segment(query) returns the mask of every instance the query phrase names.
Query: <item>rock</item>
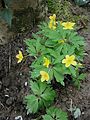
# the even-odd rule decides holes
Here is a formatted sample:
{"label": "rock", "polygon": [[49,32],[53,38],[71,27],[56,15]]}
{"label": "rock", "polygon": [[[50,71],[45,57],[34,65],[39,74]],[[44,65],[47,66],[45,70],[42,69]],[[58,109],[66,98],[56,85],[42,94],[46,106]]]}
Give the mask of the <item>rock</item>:
{"label": "rock", "polygon": [[2,82],[0,80],[0,91],[2,88]]}
{"label": "rock", "polygon": [[6,100],[6,104],[9,106],[13,103],[14,99],[15,98],[11,97]]}

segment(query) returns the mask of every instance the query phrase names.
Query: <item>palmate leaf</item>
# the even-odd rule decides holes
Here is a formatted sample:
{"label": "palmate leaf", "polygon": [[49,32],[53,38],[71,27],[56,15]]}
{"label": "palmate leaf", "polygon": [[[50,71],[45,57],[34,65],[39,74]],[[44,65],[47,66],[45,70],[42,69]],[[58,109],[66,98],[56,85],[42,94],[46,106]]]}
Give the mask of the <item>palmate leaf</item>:
{"label": "palmate leaf", "polygon": [[76,47],[76,48],[80,46],[85,46],[85,41],[84,37],[79,36],[76,32],[74,34],[74,32],[70,34],[69,39],[70,42],[74,44],[72,45]]}
{"label": "palmate leaf", "polygon": [[44,100],[49,101],[53,101],[54,100],[55,92],[56,91],[52,90],[53,89],[49,87],[43,92],[45,93],[41,94],[41,96]]}
{"label": "palmate leaf", "polygon": [[87,74],[83,73],[79,75],[78,79],[80,80],[84,80],[86,76],[86,75]]}
{"label": "palmate leaf", "polygon": [[36,113],[38,109],[38,98],[34,95],[27,95],[25,98],[26,104],[27,102],[27,106],[26,109],[27,107],[27,112],[30,113]]}
{"label": "palmate leaf", "polygon": [[61,109],[53,107],[49,107],[51,108],[47,109],[46,113],[48,113],[42,116],[43,118],[43,120],[49,120],[47,119],[52,120],[68,120],[67,117],[67,113],[62,111]]}
{"label": "palmate leaf", "polygon": [[54,120],[51,116],[46,114],[46,115],[43,116],[43,120]]}
{"label": "palmate leaf", "polygon": [[40,69],[34,69],[31,73],[31,78],[33,79],[37,78],[40,74]]}
{"label": "palmate leaf", "polygon": [[30,85],[31,89],[35,95],[39,95],[40,93],[40,89],[37,83],[37,82],[30,81]]}
{"label": "palmate leaf", "polygon": [[6,21],[6,23],[8,23],[11,28],[11,25],[13,14],[12,10],[8,8],[4,8],[3,11],[0,11],[0,18]]}
{"label": "palmate leaf", "polygon": [[57,42],[51,40],[47,40],[45,43],[46,46],[49,47],[55,47],[57,44]]}
{"label": "palmate leaf", "polygon": [[31,95],[27,95],[25,98],[26,103],[27,107],[28,114],[29,113],[35,113],[41,108],[50,106],[54,100],[55,96],[56,98],[56,93],[55,92],[52,88],[51,86],[46,83],[43,83],[40,81],[35,82],[31,81],[30,83],[30,87],[32,91],[32,94]]}
{"label": "palmate leaf", "polygon": [[51,57],[52,56],[56,58],[58,57],[58,53],[56,52],[55,51],[55,50],[48,48],[47,49],[47,50]]}
{"label": "palmate leaf", "polygon": [[74,85],[78,87],[79,90],[80,88],[80,84],[81,86],[80,82],[85,79],[86,75],[85,73],[81,73],[81,74],[77,76],[72,78],[74,82]]}
{"label": "palmate leaf", "polygon": [[54,71],[54,76],[57,82],[58,82],[62,85],[65,86],[64,81],[64,75],[60,73],[55,70]]}
{"label": "palmate leaf", "polygon": [[28,46],[27,51],[31,56],[35,56],[37,53],[35,47],[36,42],[35,39],[27,39],[25,42],[27,46]]}
{"label": "palmate leaf", "polygon": [[41,81],[35,82],[30,81],[32,82],[30,82],[31,88],[31,89],[35,95],[37,95],[43,99],[47,101],[53,101],[56,93],[55,92],[52,88],[52,86],[51,88],[48,84],[47,86],[47,83],[42,83]]}
{"label": "palmate leaf", "polygon": [[62,49],[63,55],[67,55],[68,51],[68,47],[67,44],[64,44]]}

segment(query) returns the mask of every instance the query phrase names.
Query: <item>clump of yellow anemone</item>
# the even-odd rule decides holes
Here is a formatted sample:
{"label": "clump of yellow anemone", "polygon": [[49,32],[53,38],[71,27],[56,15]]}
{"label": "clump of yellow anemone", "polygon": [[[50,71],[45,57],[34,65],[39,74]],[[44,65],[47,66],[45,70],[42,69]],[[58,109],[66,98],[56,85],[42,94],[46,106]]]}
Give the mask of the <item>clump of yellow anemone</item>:
{"label": "clump of yellow anemone", "polygon": [[72,65],[76,66],[77,64],[77,62],[75,60],[75,56],[74,55],[68,56],[70,55],[66,55],[66,58],[62,60],[62,63],[64,63],[66,67],[70,67],[68,66]]}

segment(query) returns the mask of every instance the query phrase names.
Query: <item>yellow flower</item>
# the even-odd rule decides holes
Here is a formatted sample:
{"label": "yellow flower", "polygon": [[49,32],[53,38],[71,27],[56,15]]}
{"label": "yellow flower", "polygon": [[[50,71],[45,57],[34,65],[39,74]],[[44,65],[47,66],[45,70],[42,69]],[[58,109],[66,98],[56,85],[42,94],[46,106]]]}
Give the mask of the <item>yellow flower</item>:
{"label": "yellow flower", "polygon": [[43,66],[46,66],[48,69],[50,62],[50,60],[45,57],[44,58],[44,62]]}
{"label": "yellow flower", "polygon": [[54,13],[53,16],[48,17],[50,18],[49,27],[51,29],[55,30],[56,28],[56,15]]}
{"label": "yellow flower", "polygon": [[23,59],[23,55],[21,51],[19,49],[19,54],[16,55],[17,60],[18,59],[17,63],[20,63]]}
{"label": "yellow flower", "polygon": [[49,28],[55,30],[56,28],[56,22],[51,20],[49,23]]}
{"label": "yellow flower", "polygon": [[48,73],[44,71],[40,71],[41,78],[41,82],[44,82],[45,80],[48,81],[49,79],[49,74]]}
{"label": "yellow flower", "polygon": [[48,17],[51,19],[49,20],[55,21],[56,19],[56,15],[54,13],[53,16]]}
{"label": "yellow flower", "polygon": [[49,24],[49,25],[50,30],[53,26],[53,21],[50,21]]}
{"label": "yellow flower", "polygon": [[65,63],[65,66],[68,67],[71,65],[72,65],[76,66],[77,64],[77,62],[75,60],[75,56],[74,55],[68,56],[70,55],[66,55],[66,59],[64,59],[63,58],[62,63]]}
{"label": "yellow flower", "polygon": [[76,23],[70,22],[63,22],[61,25],[65,27],[62,29],[73,29],[73,28],[75,24]]}
{"label": "yellow flower", "polygon": [[65,43],[65,40],[58,40],[58,43]]}

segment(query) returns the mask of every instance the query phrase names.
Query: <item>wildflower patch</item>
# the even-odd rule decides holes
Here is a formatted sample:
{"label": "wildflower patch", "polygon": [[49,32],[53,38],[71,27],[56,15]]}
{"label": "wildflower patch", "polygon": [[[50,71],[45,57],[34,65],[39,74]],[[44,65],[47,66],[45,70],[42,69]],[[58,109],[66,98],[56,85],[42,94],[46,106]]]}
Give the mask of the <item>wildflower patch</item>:
{"label": "wildflower patch", "polygon": [[[35,113],[42,108],[44,108],[51,105],[53,103],[56,96],[55,95],[55,90],[53,90],[52,83],[54,81],[63,86],[65,86],[65,80],[68,75],[72,78],[71,79],[75,85],[79,88],[80,88],[80,81],[84,79],[85,78],[85,74],[81,73],[80,70],[80,69],[84,67],[83,63],[83,59],[85,54],[85,49],[84,51],[85,46],[85,42],[83,37],[79,36],[77,32],[75,30],[75,23],[71,22],[71,21],[66,22],[62,21],[63,22],[57,21],[56,20],[56,16],[54,13],[53,15],[49,17],[49,21],[47,22],[43,22],[39,27],[40,30],[35,34],[33,34],[33,38],[32,39],[28,39],[24,42],[26,42],[28,55],[29,55],[35,58],[31,65],[32,70],[31,73],[31,78],[30,78],[32,82],[30,83],[30,87],[32,91],[32,93],[31,95],[27,95],[25,98],[27,106],[27,109],[29,113]],[[49,110],[55,110],[60,112],[59,110],[53,107]],[[43,116],[43,118],[45,120],[47,119],[48,115]],[[19,61],[19,62],[22,61],[23,57],[21,57]],[[67,117],[66,117],[62,120],[67,120]],[[56,118],[58,114],[59,113],[57,113]],[[57,118],[58,120],[61,118]],[[19,56],[16,57],[19,58]],[[63,111],[62,114],[64,114]],[[51,118],[51,116],[48,117]]]}

